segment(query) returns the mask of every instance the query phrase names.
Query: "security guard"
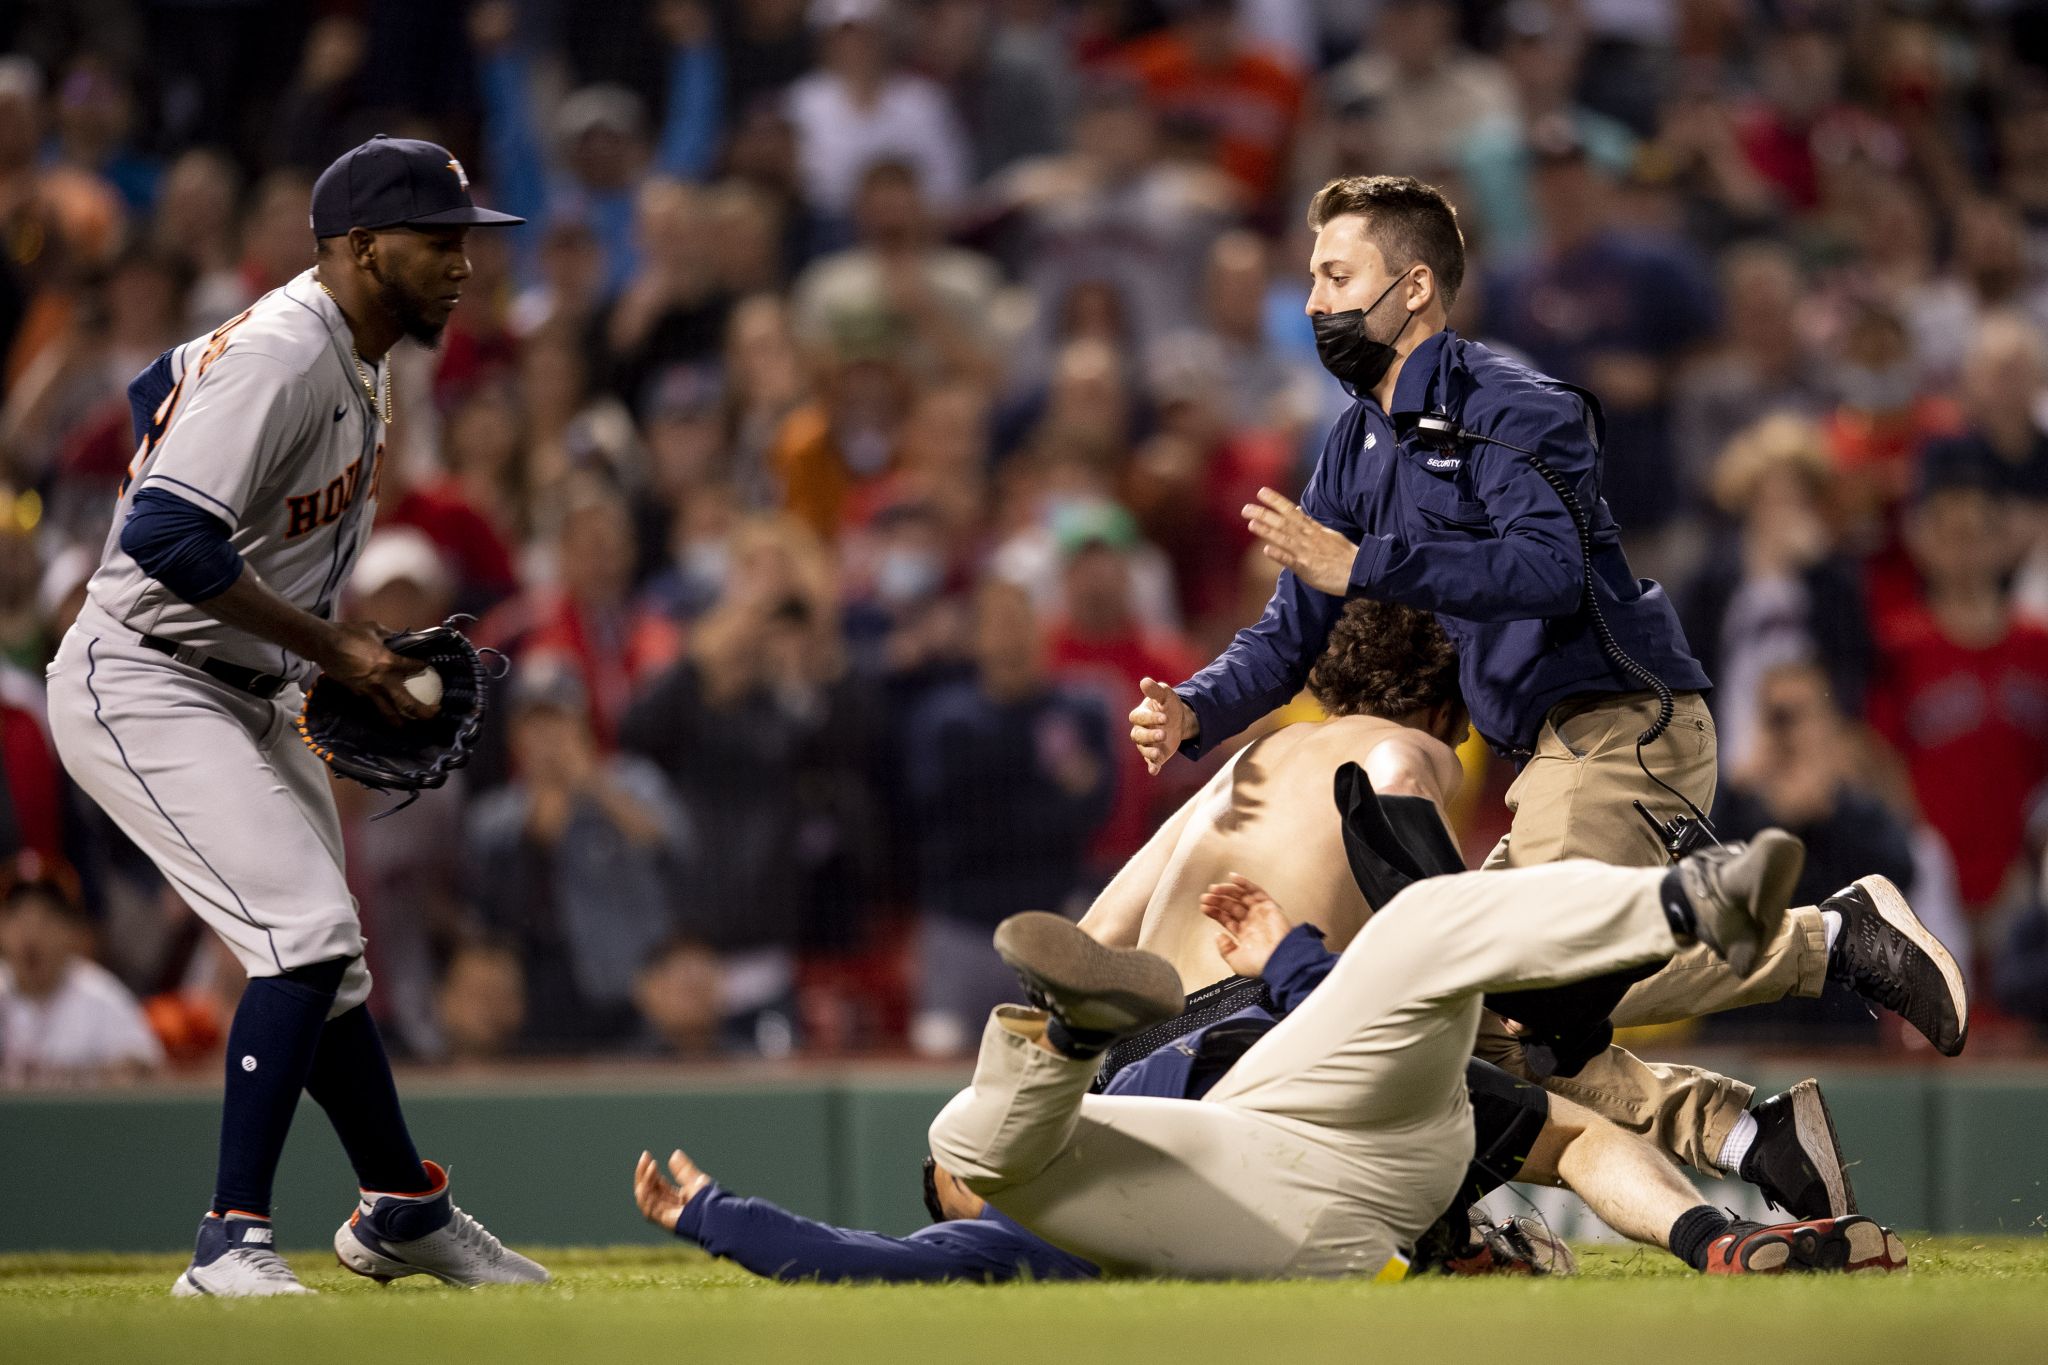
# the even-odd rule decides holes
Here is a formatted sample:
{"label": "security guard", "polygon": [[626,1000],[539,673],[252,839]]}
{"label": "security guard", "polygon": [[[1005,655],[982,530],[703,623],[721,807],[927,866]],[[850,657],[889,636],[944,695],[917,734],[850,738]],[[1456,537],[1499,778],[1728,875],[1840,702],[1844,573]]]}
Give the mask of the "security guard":
{"label": "security guard", "polygon": [[[1434,610],[1460,652],[1462,690],[1479,734],[1522,767],[1507,796],[1514,822],[1486,865],[1523,866],[1577,856],[1633,866],[1662,863],[1666,852],[1630,804],[1636,799],[1669,816],[1712,805],[1716,774],[1715,728],[1701,693],[1709,684],[1660,585],[1634,577],[1599,489],[1601,417],[1594,397],[1446,330],[1446,316],[1464,276],[1464,245],[1452,207],[1437,189],[1403,176],[1336,179],[1314,196],[1308,215],[1316,234],[1308,308],[1322,361],[1356,399],[1331,432],[1298,506],[1269,488],[1244,513],[1267,554],[1285,569],[1261,620],[1239,634],[1218,660],[1176,689],[1146,678],[1142,703],[1131,714],[1132,736],[1155,773],[1176,750],[1197,757],[1296,694],[1350,594]],[[1630,672],[1620,652],[1675,693],[1673,720],[1637,761],[1636,741],[1658,715],[1660,701],[1641,671]],[[1589,574],[1599,613],[1585,607]],[[1589,557],[1574,512],[1587,520]]]}

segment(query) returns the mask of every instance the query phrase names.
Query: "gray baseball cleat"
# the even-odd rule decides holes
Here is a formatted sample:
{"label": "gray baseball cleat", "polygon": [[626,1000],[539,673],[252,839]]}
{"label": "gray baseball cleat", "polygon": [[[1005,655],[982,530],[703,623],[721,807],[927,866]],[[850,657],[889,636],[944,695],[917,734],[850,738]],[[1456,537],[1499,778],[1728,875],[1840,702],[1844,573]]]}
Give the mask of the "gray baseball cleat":
{"label": "gray baseball cleat", "polygon": [[549,1282],[549,1274],[541,1265],[509,1249],[450,1200],[446,1171],[432,1161],[423,1163],[437,1184],[427,1193],[410,1195],[363,1191],[358,1208],[336,1233],[334,1243],[337,1260],[348,1270],[383,1283],[409,1275],[427,1274],[455,1286],[474,1287],[489,1284],[533,1284]]}
{"label": "gray baseball cleat", "polygon": [[1683,859],[1671,871],[1691,913],[1690,933],[1726,960],[1737,973],[1748,976],[1762,947],[1776,933],[1804,865],[1804,847],[1799,839],[1780,829],[1766,829],[1750,841],[1706,848]]}
{"label": "gray baseball cleat", "polygon": [[274,1247],[270,1220],[231,1213],[224,1216],[209,1212],[201,1221],[192,1262],[173,1284],[171,1294],[177,1297],[255,1297],[314,1294],[318,1292],[302,1284]]}
{"label": "gray baseball cleat", "polygon": [[1149,951],[1107,948],[1060,915],[1028,911],[1005,919],[995,930],[994,945],[999,957],[1017,973],[1031,998],[1078,1037],[1102,1043],[1180,1014],[1187,1007],[1178,972],[1164,959]]}

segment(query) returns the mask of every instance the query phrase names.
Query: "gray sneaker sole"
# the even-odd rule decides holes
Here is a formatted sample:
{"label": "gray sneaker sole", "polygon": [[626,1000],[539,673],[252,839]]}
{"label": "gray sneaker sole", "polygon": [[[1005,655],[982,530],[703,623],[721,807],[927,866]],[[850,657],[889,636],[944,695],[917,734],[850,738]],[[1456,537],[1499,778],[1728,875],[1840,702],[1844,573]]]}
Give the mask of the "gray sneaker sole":
{"label": "gray sneaker sole", "polygon": [[1885,876],[1873,875],[1857,879],[1855,885],[1863,889],[1882,920],[1904,936],[1930,958],[1940,971],[1959,1025],[1953,1048],[1937,1048],[1946,1056],[1958,1056],[1967,1041],[1969,1020],[1967,990],[1960,968],[1951,954],[1917,917],[1903,893]]}
{"label": "gray sneaker sole", "polygon": [[1178,972],[1162,958],[1150,952],[1109,948],[1096,942],[1069,920],[1046,912],[1026,912],[1006,918],[995,930],[994,945],[999,956],[1035,991],[1052,1002],[1068,1025],[1079,1029],[1122,1034],[1175,1016],[1186,1008]]}
{"label": "gray sneaker sole", "polygon": [[1720,951],[1736,974],[1747,977],[1753,969],[1758,955],[1768,938],[1766,926],[1776,920],[1789,905],[1804,865],[1805,847],[1796,837],[1782,830],[1766,829],[1753,840],[1745,856],[1751,860],[1755,891],[1741,911],[1749,927],[1747,936],[1730,935]]}
{"label": "gray sneaker sole", "polygon": [[1839,1145],[1837,1133],[1818,1081],[1809,1077],[1795,1085],[1789,1092],[1792,1102],[1795,1134],[1801,1147],[1812,1158],[1825,1186],[1832,1216],[1841,1217],[1858,1213],[1855,1195]]}

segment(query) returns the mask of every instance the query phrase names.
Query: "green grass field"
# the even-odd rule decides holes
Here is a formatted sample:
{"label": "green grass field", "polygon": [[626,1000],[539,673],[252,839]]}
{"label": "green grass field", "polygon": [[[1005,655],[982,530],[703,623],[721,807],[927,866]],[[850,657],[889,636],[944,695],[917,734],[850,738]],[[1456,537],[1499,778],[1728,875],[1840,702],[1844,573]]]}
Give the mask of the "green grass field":
{"label": "green grass field", "polygon": [[157,1365],[248,1360],[291,1365],[422,1360],[516,1365],[532,1362],[860,1362],[1017,1360],[1046,1365],[1353,1360],[1409,1365],[1558,1360],[1575,1365],[1679,1360],[2017,1363],[2048,1360],[2048,1239],[1912,1239],[1910,1276],[1703,1282],[1663,1255],[1601,1248],[1587,1250],[1574,1281],[1417,1281],[1391,1286],[1343,1283],[1208,1285],[1163,1282],[982,1288],[780,1286],[685,1251],[561,1250],[544,1255],[558,1281],[540,1289],[457,1293],[414,1280],[381,1289],[302,1252],[293,1259],[320,1298],[261,1302],[174,1301],[165,1294],[182,1257],[0,1257],[0,1361]]}

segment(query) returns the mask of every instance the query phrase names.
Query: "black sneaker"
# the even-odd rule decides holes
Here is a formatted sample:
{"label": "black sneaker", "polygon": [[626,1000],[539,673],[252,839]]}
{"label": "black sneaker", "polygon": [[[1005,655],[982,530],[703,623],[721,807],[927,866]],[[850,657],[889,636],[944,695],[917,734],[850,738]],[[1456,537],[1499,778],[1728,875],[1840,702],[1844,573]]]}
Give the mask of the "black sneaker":
{"label": "black sneaker", "polygon": [[1804,864],[1804,845],[1794,836],[1779,829],[1766,829],[1750,841],[1706,848],[1683,859],[1670,872],[1691,915],[1681,931],[1711,947],[1740,975],[1748,976],[1761,946],[1768,941],[1787,906]]}
{"label": "black sneaker", "polygon": [[1096,1052],[1118,1037],[1180,1014],[1186,1007],[1179,974],[1164,958],[1147,951],[1109,948],[1097,942],[1069,920],[1046,912],[1026,912],[1006,918],[995,930],[994,945],[1000,958],[1016,972],[1031,1000],[1057,1019],[1077,1042]]}
{"label": "black sneaker", "polygon": [[1884,876],[1867,876],[1825,900],[1819,909],[1840,911],[1844,921],[1829,960],[1828,974],[1868,1000],[1905,1017],[1941,1054],[1952,1057],[1962,1052],[1968,1033],[1968,999],[1962,973],[1954,958],[1917,918],[1903,894]]}
{"label": "black sneaker", "polygon": [[1817,1081],[1809,1077],[1783,1093],[1762,1101],[1751,1111],[1759,1130],[1737,1174],[1758,1189],[1771,1204],[1801,1221],[1847,1216],[1858,1212],[1854,1191],[1843,1162],[1834,1126]]}

